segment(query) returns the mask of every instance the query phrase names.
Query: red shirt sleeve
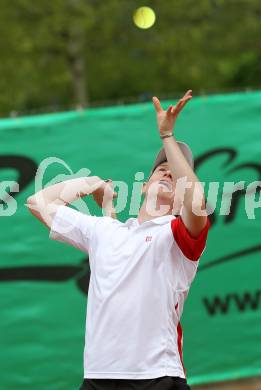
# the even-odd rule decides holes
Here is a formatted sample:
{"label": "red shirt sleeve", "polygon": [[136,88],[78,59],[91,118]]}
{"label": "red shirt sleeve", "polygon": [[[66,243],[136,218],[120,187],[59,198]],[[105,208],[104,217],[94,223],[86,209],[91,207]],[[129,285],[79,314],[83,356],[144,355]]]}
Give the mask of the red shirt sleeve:
{"label": "red shirt sleeve", "polygon": [[201,255],[205,247],[209,228],[211,227],[211,224],[209,218],[207,218],[207,222],[206,224],[200,233],[198,237],[192,237],[189,232],[180,216],[171,221],[171,227],[175,241],[181,250],[184,255],[189,259],[193,261],[197,261]]}

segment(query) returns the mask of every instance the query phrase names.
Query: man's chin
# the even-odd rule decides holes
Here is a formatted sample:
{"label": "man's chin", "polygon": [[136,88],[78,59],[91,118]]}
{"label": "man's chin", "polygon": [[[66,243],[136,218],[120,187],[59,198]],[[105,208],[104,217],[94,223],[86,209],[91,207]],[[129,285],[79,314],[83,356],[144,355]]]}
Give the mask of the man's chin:
{"label": "man's chin", "polygon": [[158,187],[160,188],[158,189],[163,189],[163,191],[173,192],[173,189],[171,184],[167,182],[159,182]]}
{"label": "man's chin", "polygon": [[173,201],[174,197],[174,192],[173,192],[171,188],[171,190],[165,185],[159,185],[158,190],[158,197],[166,199],[172,199]]}

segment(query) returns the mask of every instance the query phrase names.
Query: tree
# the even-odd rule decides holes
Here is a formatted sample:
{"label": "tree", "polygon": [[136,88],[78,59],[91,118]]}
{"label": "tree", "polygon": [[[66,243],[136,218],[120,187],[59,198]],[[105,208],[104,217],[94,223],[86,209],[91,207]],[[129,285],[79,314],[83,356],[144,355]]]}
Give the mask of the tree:
{"label": "tree", "polygon": [[260,37],[260,26],[261,4],[259,0],[171,0],[167,2],[152,0],[147,3],[155,10],[157,18],[155,25],[151,29],[141,30],[134,25],[132,19],[133,12],[141,3],[137,0],[108,0],[104,2],[96,0],[54,0],[50,1],[16,0],[15,5],[7,0],[2,0],[0,19],[1,44],[0,83],[1,90],[0,101],[0,115],[7,115],[13,110],[24,112],[57,109],[62,110],[70,107],[81,106],[109,100],[133,98],[137,100],[146,99],[154,94],[162,96],[173,96],[191,87],[195,93],[231,90],[242,88],[257,88],[261,86]]}

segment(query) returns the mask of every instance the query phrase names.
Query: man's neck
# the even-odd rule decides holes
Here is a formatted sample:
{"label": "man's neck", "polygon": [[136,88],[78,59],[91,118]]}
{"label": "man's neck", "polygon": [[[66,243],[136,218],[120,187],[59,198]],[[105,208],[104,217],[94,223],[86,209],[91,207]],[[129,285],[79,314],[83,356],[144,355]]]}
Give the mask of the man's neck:
{"label": "man's neck", "polygon": [[169,204],[164,204],[160,203],[157,199],[156,206],[155,208],[155,200],[151,201],[145,198],[139,211],[138,218],[137,216],[138,221],[140,224],[147,221],[154,219],[158,217],[169,215],[172,215],[172,209]]}

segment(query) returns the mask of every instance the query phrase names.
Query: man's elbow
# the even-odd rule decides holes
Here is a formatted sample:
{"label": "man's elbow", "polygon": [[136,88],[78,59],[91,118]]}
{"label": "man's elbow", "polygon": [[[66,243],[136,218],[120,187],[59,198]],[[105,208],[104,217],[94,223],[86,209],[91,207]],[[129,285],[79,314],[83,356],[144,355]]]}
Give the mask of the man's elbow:
{"label": "man's elbow", "polygon": [[37,198],[35,195],[33,195],[29,197],[28,196],[26,205],[27,207],[34,217],[35,217],[46,226],[49,228],[50,228],[52,222],[52,218],[50,217],[41,203]]}
{"label": "man's elbow", "polygon": [[37,217],[40,217],[38,216],[43,213],[41,212],[47,207],[48,203],[44,198],[37,196],[37,194],[30,195],[27,199],[26,205],[30,212]]}
{"label": "man's elbow", "polygon": [[35,195],[32,195],[28,197],[26,203],[28,206],[35,204],[36,200],[35,199]]}
{"label": "man's elbow", "polygon": [[45,198],[41,192],[39,192],[32,195],[27,198],[27,205],[31,207],[35,207],[37,206],[39,208],[46,206],[49,202],[48,203],[48,199]]}
{"label": "man's elbow", "polygon": [[31,213],[35,215],[35,213],[39,208],[39,204],[38,206],[37,201],[34,195],[32,195],[28,197],[26,202],[25,204],[28,209]]}

